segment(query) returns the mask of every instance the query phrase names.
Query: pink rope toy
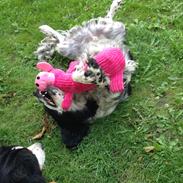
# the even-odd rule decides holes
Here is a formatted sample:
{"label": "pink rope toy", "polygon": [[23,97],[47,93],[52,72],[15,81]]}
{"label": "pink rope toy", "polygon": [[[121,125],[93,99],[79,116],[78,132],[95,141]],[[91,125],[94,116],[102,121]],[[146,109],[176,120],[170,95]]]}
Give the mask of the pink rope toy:
{"label": "pink rope toy", "polygon": [[[59,69],[53,68],[53,66],[46,62],[41,62],[37,63],[37,68],[42,71],[36,77],[35,83],[39,91],[44,91],[46,90],[48,86],[53,86],[57,87],[66,93],[64,95],[64,99],[62,103],[62,108],[67,111],[70,107],[72,103],[73,94],[78,93],[90,91],[96,88],[96,84],[84,84],[77,82],[73,81],[72,77],[72,73],[74,72],[76,67],[79,63],[79,61],[74,61],[72,62],[71,62],[67,71],[65,72]],[[104,72],[107,77],[109,77],[110,81],[109,87],[111,92],[115,93],[117,92],[121,92],[124,90],[123,75],[124,70],[125,66],[125,58],[122,52],[119,48],[107,48],[102,51],[95,56],[94,58],[99,66]]]}

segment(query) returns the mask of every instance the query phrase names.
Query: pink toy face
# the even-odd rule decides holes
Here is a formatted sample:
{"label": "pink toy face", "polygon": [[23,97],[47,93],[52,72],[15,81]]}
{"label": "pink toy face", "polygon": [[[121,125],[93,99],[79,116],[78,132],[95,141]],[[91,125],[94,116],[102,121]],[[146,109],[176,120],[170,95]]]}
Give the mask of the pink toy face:
{"label": "pink toy face", "polygon": [[38,90],[40,91],[44,91],[46,90],[48,86],[50,86],[54,84],[55,77],[53,73],[45,72],[41,72],[36,76],[35,83],[35,84]]}

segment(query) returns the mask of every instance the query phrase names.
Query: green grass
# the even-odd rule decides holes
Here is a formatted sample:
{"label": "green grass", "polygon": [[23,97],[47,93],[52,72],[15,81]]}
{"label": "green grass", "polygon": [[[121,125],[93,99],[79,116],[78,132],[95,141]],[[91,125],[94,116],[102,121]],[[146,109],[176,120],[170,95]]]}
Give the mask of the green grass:
{"label": "green grass", "polygon": [[[132,81],[133,93],[129,100],[119,106],[111,116],[98,120],[93,125],[90,134],[81,144],[77,150],[72,152],[68,151],[60,141],[59,129],[55,128],[40,141],[45,145],[46,155],[46,161],[44,173],[48,181],[54,180],[58,183],[118,183],[183,183],[183,75],[183,3],[179,0],[126,0],[124,5],[118,12],[115,19],[124,22],[127,28],[127,43],[137,61],[140,65]],[[27,146],[34,142],[29,140],[41,128],[44,112],[41,104],[33,97],[34,85],[34,79],[37,72],[34,67],[36,60],[33,53],[43,36],[38,30],[38,25],[47,24],[57,29],[68,29],[75,25],[94,17],[103,16],[110,5],[111,0],[81,0],[77,1],[73,0],[68,1],[60,0],[1,0],[0,5],[0,94],[0,144],[17,144]],[[147,146],[154,146],[156,151],[147,153],[143,150]]]}

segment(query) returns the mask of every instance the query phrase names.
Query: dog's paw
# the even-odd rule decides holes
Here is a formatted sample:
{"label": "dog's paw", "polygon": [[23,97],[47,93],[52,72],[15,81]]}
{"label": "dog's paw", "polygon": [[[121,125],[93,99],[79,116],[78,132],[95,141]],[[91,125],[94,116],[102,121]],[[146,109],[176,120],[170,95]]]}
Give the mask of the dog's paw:
{"label": "dog's paw", "polygon": [[55,30],[50,27],[51,26],[45,25],[41,25],[39,28],[40,31],[48,36],[53,36],[53,35],[55,31]]}
{"label": "dog's paw", "polygon": [[135,71],[138,66],[138,63],[133,60],[127,60],[126,63],[125,69],[124,73],[125,85],[129,83],[131,80],[132,75]]}
{"label": "dog's paw", "polygon": [[138,67],[138,63],[133,60],[127,60],[126,62],[125,71],[133,73],[133,71],[134,73],[137,67]]}
{"label": "dog's paw", "polygon": [[91,58],[87,60],[87,67],[83,66],[85,65],[79,64],[80,65],[76,66],[76,70],[73,72],[72,77],[74,81],[86,84],[95,84],[100,87],[104,87],[108,85],[109,85],[109,79],[107,78],[102,70],[96,62],[95,59]]}
{"label": "dog's paw", "polygon": [[83,71],[79,72],[77,71],[72,74],[72,79],[76,82],[82,83],[85,84],[90,84],[95,83],[95,74],[94,76],[91,72],[90,74],[90,71],[86,71],[86,72]]}
{"label": "dog's paw", "polygon": [[87,67],[83,65],[85,64],[80,63],[82,64],[80,64],[76,66],[76,70],[74,71],[72,75],[72,79],[76,82],[79,82],[85,84],[89,84],[94,83],[94,82],[96,78],[95,79],[95,74],[87,68],[84,67]]}
{"label": "dog's paw", "polygon": [[64,36],[60,34],[60,33],[49,26],[47,25],[43,25],[39,27],[39,30],[46,35],[46,36],[55,38],[60,42],[62,42],[64,38]]}

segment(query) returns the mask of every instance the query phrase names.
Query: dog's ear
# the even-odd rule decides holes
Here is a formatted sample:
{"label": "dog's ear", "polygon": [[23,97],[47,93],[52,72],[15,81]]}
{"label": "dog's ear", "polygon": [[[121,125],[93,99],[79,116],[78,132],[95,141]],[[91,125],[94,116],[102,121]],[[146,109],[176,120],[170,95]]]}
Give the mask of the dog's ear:
{"label": "dog's ear", "polygon": [[98,69],[99,67],[99,66],[96,61],[95,59],[90,57],[89,59],[88,57],[88,66],[93,68]]}
{"label": "dog's ear", "polygon": [[73,128],[62,128],[61,126],[61,134],[63,143],[65,144],[67,148],[71,150],[76,148],[78,145],[88,133],[89,131],[89,125],[87,124],[80,124],[76,125],[73,125]]}
{"label": "dog's ear", "polygon": [[47,62],[43,61],[42,62],[38,62],[36,66],[36,68],[42,71],[50,72],[53,68],[52,65]]}

